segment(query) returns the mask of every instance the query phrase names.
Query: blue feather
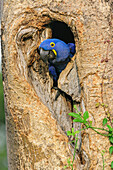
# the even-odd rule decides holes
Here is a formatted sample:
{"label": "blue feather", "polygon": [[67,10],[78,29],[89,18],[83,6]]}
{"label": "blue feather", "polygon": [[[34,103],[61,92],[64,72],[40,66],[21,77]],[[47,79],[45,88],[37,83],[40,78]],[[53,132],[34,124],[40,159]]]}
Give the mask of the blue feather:
{"label": "blue feather", "polygon": [[68,45],[70,49],[70,51],[73,55],[72,56],[74,55],[76,51],[75,50],[75,44],[73,43],[68,43]]}
{"label": "blue feather", "polygon": [[48,39],[44,40],[40,45],[39,48],[40,52],[41,50],[40,55],[44,62],[48,61],[49,65],[48,64],[49,68],[49,72],[51,76],[52,75],[53,76],[53,80],[56,82],[57,81],[60,74],[65,68],[68,63],[73,56],[75,52],[75,44],[71,43],[66,44],[66,43],[58,39]]}

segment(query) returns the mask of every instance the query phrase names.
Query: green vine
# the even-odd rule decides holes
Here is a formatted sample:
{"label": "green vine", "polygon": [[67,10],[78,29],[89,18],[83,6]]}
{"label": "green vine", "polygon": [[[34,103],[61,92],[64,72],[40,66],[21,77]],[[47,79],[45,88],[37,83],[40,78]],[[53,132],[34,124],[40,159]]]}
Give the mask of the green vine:
{"label": "green vine", "polygon": [[104,170],[105,164],[104,155],[105,151],[103,149],[101,153],[102,157],[103,165],[103,170]]}
{"label": "green vine", "polygon": [[[72,112],[68,114],[74,118],[73,122],[79,122],[83,124],[84,124],[85,128],[81,129],[78,130],[74,132],[74,128],[72,128],[72,131],[67,131],[67,136],[73,136],[75,139],[75,148],[74,151],[73,159],[72,162],[69,158],[67,162],[69,164],[67,165],[63,168],[71,167],[72,169],[73,170],[73,165],[74,161],[77,148],[78,136],[78,134],[82,131],[86,129],[90,129],[89,128],[96,132],[98,134],[102,136],[108,137],[109,141],[110,141],[111,145],[109,149],[110,157],[113,153],[113,129],[108,123],[107,125],[108,119],[106,118],[103,119],[103,128],[98,127],[94,127],[92,126],[92,122],[90,122],[88,121],[89,115],[88,111],[85,111],[82,117],[81,112],[78,111],[76,106],[74,104],[74,108],[76,111],[76,113]],[[103,170],[104,170],[105,163],[104,162],[104,152],[103,150],[101,154],[102,156],[103,166]],[[111,168],[113,168],[113,160],[111,163]],[[76,133],[77,135],[76,139],[75,136],[75,135]],[[71,142],[73,142],[72,140]],[[103,132],[100,132],[101,131]]]}

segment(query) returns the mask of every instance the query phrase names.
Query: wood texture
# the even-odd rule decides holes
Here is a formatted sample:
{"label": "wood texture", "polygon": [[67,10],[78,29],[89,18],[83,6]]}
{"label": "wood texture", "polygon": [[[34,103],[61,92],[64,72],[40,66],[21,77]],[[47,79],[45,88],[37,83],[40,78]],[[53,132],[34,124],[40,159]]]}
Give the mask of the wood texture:
{"label": "wood texture", "polygon": [[[102,127],[102,118],[109,116],[109,124],[111,124],[113,107],[112,103],[113,99],[113,81],[112,77],[113,73],[112,42],[111,36],[112,38],[111,1],[79,1],[68,0],[63,1],[59,0],[52,1],[42,0],[29,1],[23,0],[11,1],[5,0],[4,4],[2,22],[2,38],[3,60],[3,78],[5,101],[6,115],[7,133],[8,165],[10,170],[20,169],[37,169],[35,170],[46,169],[50,170],[54,169],[58,170],[63,169],[69,157],[72,157],[72,147],[68,145],[68,138],[65,133],[73,127],[80,128],[79,124],[76,125],[72,124],[72,119],[67,115],[72,110],[72,102],[78,105],[78,108],[83,110],[88,110],[93,126]],[[56,101],[54,100],[57,92],[55,89],[51,89],[53,84],[52,78],[49,76],[48,67],[40,59],[37,50],[41,41],[52,36],[52,30],[46,26],[53,21],[58,21],[65,22],[71,30],[74,36],[74,40],[76,44],[76,53],[72,60],[61,74],[58,83],[59,88],[66,94],[71,97],[71,99],[61,94]],[[110,144],[107,138],[100,136],[89,130],[82,133],[82,141],[81,152],[76,154],[74,169],[80,170],[83,169],[95,169],[102,170],[102,158],[101,154],[102,150],[106,150],[105,155],[105,169],[110,169],[110,163],[112,160],[112,156],[110,157],[108,151]],[[104,103],[108,105],[107,109],[101,106],[96,109],[95,105],[97,103]],[[108,58],[108,62],[104,59]]]}

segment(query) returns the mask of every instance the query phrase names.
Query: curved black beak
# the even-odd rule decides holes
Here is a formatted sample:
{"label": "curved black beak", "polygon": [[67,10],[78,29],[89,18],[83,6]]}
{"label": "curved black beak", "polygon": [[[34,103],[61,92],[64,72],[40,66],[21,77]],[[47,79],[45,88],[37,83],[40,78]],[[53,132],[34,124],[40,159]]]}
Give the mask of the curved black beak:
{"label": "curved black beak", "polygon": [[46,63],[48,63],[48,60],[50,62],[55,59],[56,59],[56,56],[53,51],[45,50],[43,48],[39,48],[40,54],[41,59]]}
{"label": "curved black beak", "polygon": [[42,60],[46,63],[47,63],[48,59],[49,51],[46,51],[42,48],[39,49],[40,53],[40,56]]}

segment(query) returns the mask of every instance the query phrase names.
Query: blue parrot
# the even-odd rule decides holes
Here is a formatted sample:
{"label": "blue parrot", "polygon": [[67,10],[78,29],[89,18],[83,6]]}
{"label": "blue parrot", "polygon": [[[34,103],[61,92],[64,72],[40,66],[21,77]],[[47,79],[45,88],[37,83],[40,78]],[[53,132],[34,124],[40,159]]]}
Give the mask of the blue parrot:
{"label": "blue parrot", "polygon": [[70,60],[70,58],[72,58],[75,52],[75,45],[74,43],[70,43],[66,44],[66,43],[59,39],[47,39],[45,40],[41,43],[39,47],[40,55],[41,59],[47,64],[48,64],[49,70],[50,75],[53,77],[54,86],[57,86],[57,81],[61,72],[62,72],[62,69],[63,71]]}

